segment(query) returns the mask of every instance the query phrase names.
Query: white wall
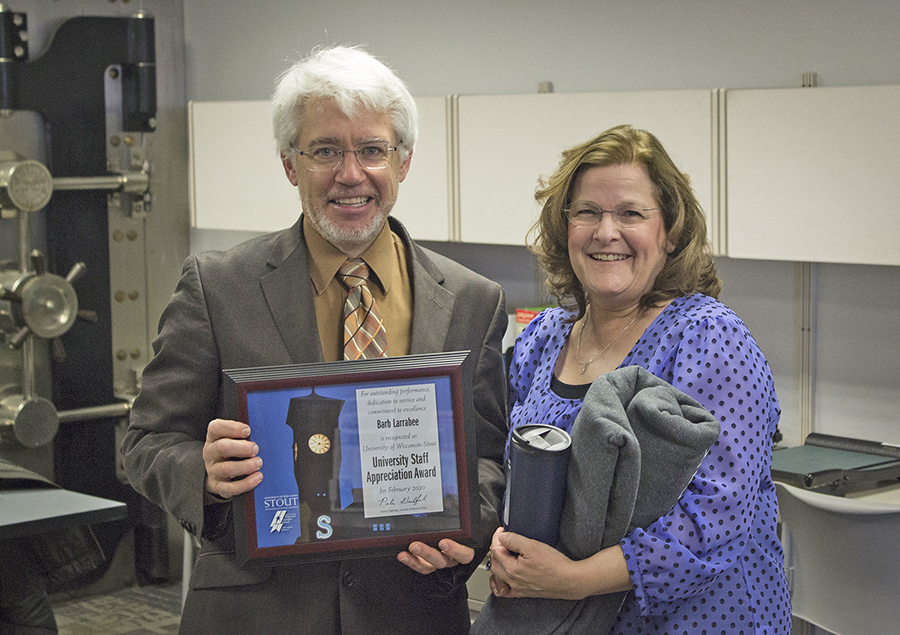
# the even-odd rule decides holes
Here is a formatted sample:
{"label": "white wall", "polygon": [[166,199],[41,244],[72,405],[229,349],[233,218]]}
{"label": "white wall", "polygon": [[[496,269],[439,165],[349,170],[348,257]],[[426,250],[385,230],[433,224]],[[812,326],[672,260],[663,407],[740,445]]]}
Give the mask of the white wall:
{"label": "white wall", "polygon": [[[799,86],[803,72],[817,72],[821,87],[900,83],[900,5],[894,0],[874,0],[852,3],[829,0],[759,0],[750,3],[733,0],[575,0],[556,3],[470,0],[438,3],[349,0],[338,4],[322,1],[261,0],[253,5],[215,0],[189,0],[185,5],[187,99],[206,100],[267,99],[278,74],[314,46],[341,43],[362,44],[394,68],[417,95],[535,93],[539,81],[552,81],[557,92]],[[900,268],[819,265],[815,266],[815,428],[825,432],[900,443],[900,337],[893,330],[900,321]],[[782,426],[787,444],[799,444],[800,284],[797,264],[720,259],[720,272],[726,286],[722,298],[744,318],[774,369],[783,411]],[[512,252],[490,246],[430,244],[504,283],[512,306],[537,304],[543,298],[525,249]],[[194,231],[191,245],[226,245],[236,236]],[[853,210],[852,191],[847,197],[847,222],[866,222],[866,210]],[[497,162],[511,160],[496,147]]]}
{"label": "white wall", "polygon": [[535,93],[539,80],[553,80],[556,92],[747,87],[798,87],[803,71],[817,71],[823,86],[900,83],[897,34],[900,23],[900,8],[894,0],[806,0],[741,2],[737,0],[564,0],[560,2],[460,0],[444,2],[346,0],[339,3],[316,0],[260,0],[252,5],[218,0],[189,0],[185,5],[188,99],[222,100],[267,98],[285,61],[306,53],[312,46],[335,43],[363,44],[390,64],[407,81],[415,95],[432,96],[461,93]]}

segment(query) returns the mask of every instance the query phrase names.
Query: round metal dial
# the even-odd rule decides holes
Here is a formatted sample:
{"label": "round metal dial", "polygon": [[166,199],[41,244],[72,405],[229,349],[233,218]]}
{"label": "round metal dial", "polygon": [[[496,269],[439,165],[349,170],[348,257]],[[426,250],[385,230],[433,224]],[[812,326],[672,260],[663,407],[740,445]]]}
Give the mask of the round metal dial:
{"label": "round metal dial", "polygon": [[15,207],[24,212],[33,212],[46,206],[50,199],[53,191],[52,177],[48,169],[38,161],[26,160],[6,165],[2,168],[3,176],[2,181],[5,186],[6,194]]}

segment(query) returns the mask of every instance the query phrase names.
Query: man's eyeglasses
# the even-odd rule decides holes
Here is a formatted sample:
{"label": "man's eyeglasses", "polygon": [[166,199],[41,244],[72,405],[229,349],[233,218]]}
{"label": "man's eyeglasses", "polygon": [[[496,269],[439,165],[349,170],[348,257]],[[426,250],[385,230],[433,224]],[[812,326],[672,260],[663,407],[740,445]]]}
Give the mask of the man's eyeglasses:
{"label": "man's eyeglasses", "polygon": [[572,225],[580,227],[592,227],[598,225],[602,220],[603,214],[609,214],[615,224],[624,229],[637,227],[649,219],[649,212],[660,209],[659,207],[615,210],[605,210],[592,203],[584,201],[576,201],[563,210],[568,220]]}
{"label": "man's eyeglasses", "polygon": [[299,150],[292,143],[290,147],[292,151],[306,158],[307,162],[307,168],[311,171],[324,172],[336,170],[343,161],[346,153],[355,154],[357,160],[362,167],[368,170],[376,170],[386,168],[390,163],[390,153],[398,150],[398,146],[390,146],[385,143],[367,143],[353,150],[345,150],[335,146],[323,145],[311,147],[305,150]]}

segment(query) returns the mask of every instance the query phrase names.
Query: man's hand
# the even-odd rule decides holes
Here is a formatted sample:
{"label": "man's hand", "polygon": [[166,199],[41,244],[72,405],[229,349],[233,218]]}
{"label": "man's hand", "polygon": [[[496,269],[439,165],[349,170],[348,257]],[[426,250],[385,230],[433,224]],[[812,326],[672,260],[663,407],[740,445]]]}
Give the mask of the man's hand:
{"label": "man's hand", "polygon": [[409,545],[409,552],[405,551],[398,554],[398,560],[415,571],[427,575],[438,569],[448,568],[461,564],[467,564],[471,562],[475,554],[473,549],[448,539],[439,542],[439,551],[421,542],[414,542]]}
{"label": "man's hand", "polygon": [[203,456],[207,474],[206,481],[207,502],[220,502],[252,489],[260,483],[263,477],[260,471],[262,459],[257,456],[259,449],[255,443],[248,440],[250,429],[248,425],[242,422],[219,419],[209,422],[206,441],[203,448]]}

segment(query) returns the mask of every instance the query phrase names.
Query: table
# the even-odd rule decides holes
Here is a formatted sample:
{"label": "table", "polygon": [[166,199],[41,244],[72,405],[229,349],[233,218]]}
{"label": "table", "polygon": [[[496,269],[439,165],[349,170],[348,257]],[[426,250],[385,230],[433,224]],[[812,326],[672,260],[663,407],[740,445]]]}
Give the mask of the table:
{"label": "table", "polygon": [[25,488],[23,489],[0,490],[0,539],[6,539],[45,533],[79,525],[85,525],[123,519],[127,516],[127,507],[125,503],[105,499],[58,488]]}

